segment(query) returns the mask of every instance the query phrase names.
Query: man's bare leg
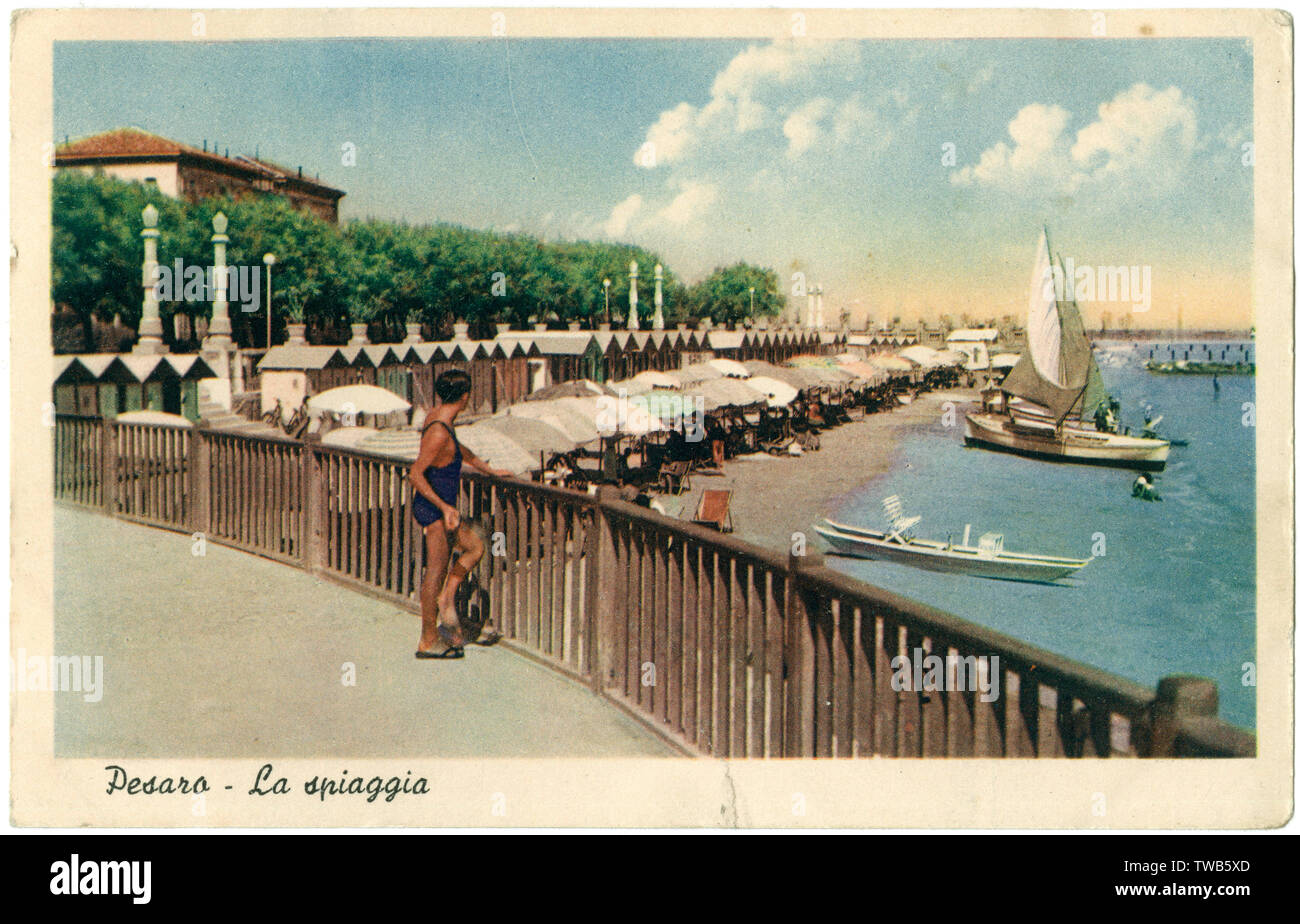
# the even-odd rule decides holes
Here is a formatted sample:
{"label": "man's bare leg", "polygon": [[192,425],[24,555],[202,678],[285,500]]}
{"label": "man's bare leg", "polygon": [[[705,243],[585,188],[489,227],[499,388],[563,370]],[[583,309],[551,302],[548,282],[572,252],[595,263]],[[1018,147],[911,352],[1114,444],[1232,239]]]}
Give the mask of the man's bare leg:
{"label": "man's bare leg", "polygon": [[455,595],[458,588],[467,575],[481,560],[485,550],[482,541],[470,526],[462,523],[456,532],[454,543],[458,555],[455,562],[451,564],[437,601],[437,605],[440,616],[444,621],[455,620],[455,624],[460,625],[454,609]]}
{"label": "man's bare leg", "polygon": [[425,528],[426,564],[420,590],[422,628],[418,651],[442,651],[450,647],[440,639],[438,631],[438,593],[446,578],[450,553],[444,523],[438,521]]}

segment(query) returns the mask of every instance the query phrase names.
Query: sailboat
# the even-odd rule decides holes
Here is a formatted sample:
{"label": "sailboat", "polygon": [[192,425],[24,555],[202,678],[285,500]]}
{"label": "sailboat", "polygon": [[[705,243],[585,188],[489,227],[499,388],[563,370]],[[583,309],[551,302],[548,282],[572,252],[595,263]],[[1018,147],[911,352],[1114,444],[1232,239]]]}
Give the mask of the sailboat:
{"label": "sailboat", "polygon": [[[1026,331],[1027,349],[1000,385],[1001,408],[992,407],[986,398],[984,411],[965,415],[965,443],[1051,461],[1112,466],[1160,471],[1165,467],[1171,443],[1165,440],[1112,433],[1084,424],[1109,402],[1102,379],[1075,300],[1065,298],[1053,273],[1054,262],[1046,228],[1042,229],[1033,273]],[[1055,261],[1060,280],[1065,278],[1059,262]]]}

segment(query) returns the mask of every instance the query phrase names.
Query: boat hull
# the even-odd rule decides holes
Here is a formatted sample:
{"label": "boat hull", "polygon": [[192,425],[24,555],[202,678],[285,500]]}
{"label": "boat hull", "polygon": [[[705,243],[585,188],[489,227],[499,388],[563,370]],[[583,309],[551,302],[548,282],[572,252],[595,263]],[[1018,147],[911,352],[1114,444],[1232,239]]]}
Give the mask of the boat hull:
{"label": "boat hull", "polygon": [[1160,471],[1165,468],[1170,445],[1168,441],[1065,427],[1060,435],[1046,427],[1018,427],[1008,417],[991,414],[967,414],[965,420],[965,440],[967,444],[1058,462]]}
{"label": "boat hull", "polygon": [[960,545],[949,547],[942,543],[920,540],[904,543],[891,541],[882,533],[827,521],[827,525],[814,527],[835,552],[854,557],[891,562],[932,571],[1003,580],[1039,583],[1049,583],[1073,574],[1086,565],[1089,560],[1065,559],[1005,553],[994,556],[982,553],[979,549]]}

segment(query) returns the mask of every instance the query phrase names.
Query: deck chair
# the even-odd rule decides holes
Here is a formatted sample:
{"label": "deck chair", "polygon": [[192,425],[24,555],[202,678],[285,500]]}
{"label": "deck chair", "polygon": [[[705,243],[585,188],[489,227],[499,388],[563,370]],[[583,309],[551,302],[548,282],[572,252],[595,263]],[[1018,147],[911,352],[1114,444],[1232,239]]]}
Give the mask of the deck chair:
{"label": "deck chair", "polygon": [[707,526],[724,533],[735,531],[729,508],[732,491],[723,489],[707,489],[702,492],[693,521],[696,524]]}
{"label": "deck chair", "polygon": [[892,495],[883,499],[883,505],[891,527],[889,538],[894,538],[901,542],[908,542],[912,539],[911,530],[923,520],[921,516],[907,517],[903,515],[900,498],[896,495]]}
{"label": "deck chair", "polygon": [[662,462],[659,471],[659,486],[667,493],[678,495],[690,490],[689,463],[682,461]]}

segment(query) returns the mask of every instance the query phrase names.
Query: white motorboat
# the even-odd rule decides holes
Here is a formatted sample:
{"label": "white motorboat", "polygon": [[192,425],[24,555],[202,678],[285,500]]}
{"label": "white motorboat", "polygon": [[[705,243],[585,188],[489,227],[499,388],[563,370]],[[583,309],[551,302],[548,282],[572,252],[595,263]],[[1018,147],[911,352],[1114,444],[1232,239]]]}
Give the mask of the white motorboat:
{"label": "white motorboat", "polygon": [[900,500],[893,495],[884,502],[892,525],[888,531],[873,530],[841,523],[828,519],[814,527],[836,553],[862,558],[888,561],[933,571],[996,579],[1028,582],[1049,583],[1077,572],[1092,560],[1008,551],[1004,549],[1002,534],[987,533],[979,537],[977,544],[970,544],[970,525],[966,526],[962,542],[958,543],[915,538],[910,531],[920,521],[920,517],[902,517]]}

